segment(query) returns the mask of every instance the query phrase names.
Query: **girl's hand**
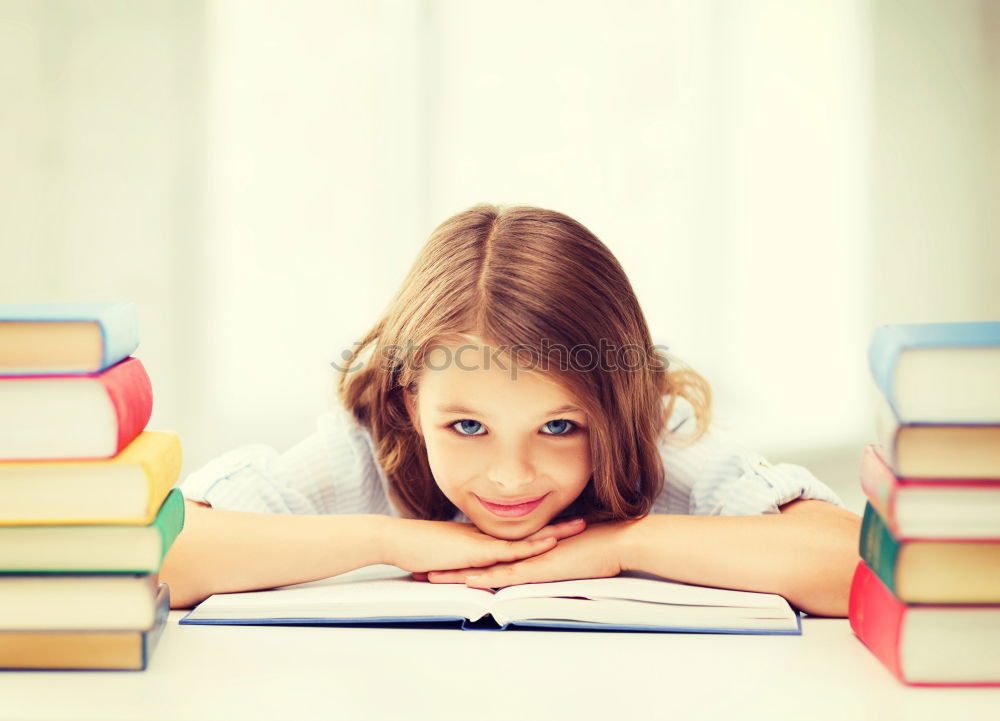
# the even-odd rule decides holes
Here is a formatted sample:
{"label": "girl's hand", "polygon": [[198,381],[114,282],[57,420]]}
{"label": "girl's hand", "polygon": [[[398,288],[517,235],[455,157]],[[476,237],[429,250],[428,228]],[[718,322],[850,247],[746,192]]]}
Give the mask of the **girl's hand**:
{"label": "girl's hand", "polygon": [[486,568],[467,568],[432,571],[425,575],[427,580],[433,583],[464,583],[470,587],[483,588],[498,588],[517,584],[615,576],[622,571],[621,550],[622,532],[632,521],[596,523],[579,534],[560,542],[556,547],[546,552],[525,559],[498,563]]}
{"label": "girl's hand", "polygon": [[499,563],[515,561],[547,552],[555,546],[559,540],[580,533],[587,525],[580,519],[549,525],[524,539],[515,541],[498,539],[481,532],[473,524],[445,521],[432,521],[388,518],[382,534],[382,542],[384,562],[414,573],[414,579],[427,580],[423,572],[445,568],[474,568],[489,567]]}

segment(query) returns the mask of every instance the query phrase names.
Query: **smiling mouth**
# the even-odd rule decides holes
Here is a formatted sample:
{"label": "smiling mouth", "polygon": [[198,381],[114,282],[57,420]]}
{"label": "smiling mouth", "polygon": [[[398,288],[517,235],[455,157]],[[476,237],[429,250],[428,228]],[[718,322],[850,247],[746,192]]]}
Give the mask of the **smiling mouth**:
{"label": "smiling mouth", "polygon": [[488,501],[478,496],[476,496],[480,503],[489,511],[495,515],[502,517],[521,517],[527,515],[536,509],[548,494],[544,494],[538,497],[520,500],[512,503],[501,503],[493,501]]}

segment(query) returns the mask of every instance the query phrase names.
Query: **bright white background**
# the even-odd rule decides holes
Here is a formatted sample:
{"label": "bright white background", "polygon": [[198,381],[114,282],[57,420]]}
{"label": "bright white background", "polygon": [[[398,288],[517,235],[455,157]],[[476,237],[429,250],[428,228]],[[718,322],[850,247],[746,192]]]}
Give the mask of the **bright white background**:
{"label": "bright white background", "polygon": [[204,0],[63,1],[0,0],[0,302],[131,298],[140,305],[142,343],[137,353],[154,379],[155,409],[150,427],[176,429],[183,435],[187,472],[234,444],[261,442],[284,448],[305,436],[332,399],[332,361],[375,321],[434,225],[477,201],[532,204],[567,212],[593,230],[621,260],[643,304],[654,337],[707,376],[716,392],[719,421],[775,460],[800,460],[837,487],[852,487],[861,450],[872,434],[866,348],[873,326],[884,322],[1000,319],[1000,244],[995,207],[1000,199],[1000,4],[985,0],[672,0],[638,2],[401,0]]}

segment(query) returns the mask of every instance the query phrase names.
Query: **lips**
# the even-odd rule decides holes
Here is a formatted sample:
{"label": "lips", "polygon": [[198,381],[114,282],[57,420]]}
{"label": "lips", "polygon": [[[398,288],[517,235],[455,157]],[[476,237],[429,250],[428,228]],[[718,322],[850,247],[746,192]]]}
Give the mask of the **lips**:
{"label": "lips", "polygon": [[528,515],[537,508],[548,494],[530,498],[505,500],[501,501],[500,499],[487,500],[476,495],[482,506],[495,515],[502,517],[520,517]]}

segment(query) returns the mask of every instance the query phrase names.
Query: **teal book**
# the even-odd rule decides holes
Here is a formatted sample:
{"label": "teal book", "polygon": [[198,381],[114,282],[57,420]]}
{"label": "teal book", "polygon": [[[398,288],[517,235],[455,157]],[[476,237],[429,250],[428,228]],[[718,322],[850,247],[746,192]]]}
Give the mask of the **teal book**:
{"label": "teal book", "polygon": [[1000,604],[1000,538],[983,540],[897,539],[879,513],[868,503],[865,508],[860,538],[860,557],[895,597],[907,604],[943,604],[947,605]]}
{"label": "teal book", "polygon": [[183,527],[185,507],[181,491],[175,487],[168,493],[151,524],[145,525],[123,524],[91,525],[0,525],[0,574],[126,573],[149,574],[158,572],[164,557]]}
{"label": "teal book", "polygon": [[887,525],[870,503],[866,503],[860,537],[860,556],[891,591],[896,592],[895,573],[899,550],[902,544],[893,537]]}
{"label": "teal book", "polygon": [[874,330],[869,347],[869,365],[876,387],[888,403],[900,424],[1000,424],[1000,321],[980,322],[926,323],[883,325]]}
{"label": "teal book", "polygon": [[133,302],[68,302],[64,303],[0,304],[0,375],[16,376],[92,374],[104,370],[129,356],[139,344],[137,308]]}

